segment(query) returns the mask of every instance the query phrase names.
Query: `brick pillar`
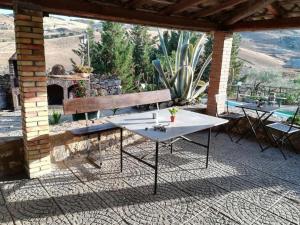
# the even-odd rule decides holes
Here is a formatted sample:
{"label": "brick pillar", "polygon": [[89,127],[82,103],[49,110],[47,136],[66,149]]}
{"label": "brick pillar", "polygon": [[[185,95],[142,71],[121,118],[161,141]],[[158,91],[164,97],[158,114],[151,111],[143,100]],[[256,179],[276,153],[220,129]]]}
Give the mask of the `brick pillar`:
{"label": "brick pillar", "polygon": [[232,33],[218,31],[214,33],[213,53],[212,58],[210,77],[210,81],[209,86],[208,93],[207,114],[215,116],[217,108],[219,113],[224,112],[225,106],[225,97],[223,102],[221,100],[217,106],[215,95],[218,94],[226,96],[227,90],[227,85],[229,73],[230,63],[232,44]]}
{"label": "brick pillar", "polygon": [[43,12],[31,4],[30,9],[25,5],[15,2],[14,8],[15,24],[16,48],[17,52],[18,68],[20,88],[21,110],[25,158],[25,168],[30,178],[38,177],[51,171],[49,134],[48,114],[47,91],[47,78],[45,72],[44,36],[43,35]]}

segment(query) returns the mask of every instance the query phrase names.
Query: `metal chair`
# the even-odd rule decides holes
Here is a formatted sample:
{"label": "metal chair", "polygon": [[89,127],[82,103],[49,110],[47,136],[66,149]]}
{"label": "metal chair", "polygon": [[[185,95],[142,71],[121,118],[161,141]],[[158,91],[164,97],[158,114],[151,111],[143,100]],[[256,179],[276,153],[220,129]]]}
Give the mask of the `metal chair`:
{"label": "metal chair", "polygon": [[[274,144],[280,151],[285,159],[287,159],[283,151],[282,147],[287,141],[291,146],[293,148],[295,152],[296,150],[293,144],[290,140],[290,137],[295,134],[295,133],[300,132],[300,126],[296,125],[295,122],[298,115],[299,117],[300,110],[300,106],[298,106],[289,124],[281,123],[282,122],[277,122],[267,125],[266,125],[269,136]],[[261,151],[264,151],[272,146],[273,145],[270,145],[265,148]]]}
{"label": "metal chair", "polygon": [[[218,94],[216,95],[215,96],[217,105],[222,101],[226,100],[225,101],[226,105],[226,112],[225,112],[221,114],[218,113],[218,110],[216,110],[216,116],[220,118],[226,119],[230,122],[229,123],[222,125],[222,126],[232,142],[234,141],[232,136],[231,133],[232,129],[235,128],[237,129],[240,134],[241,132],[238,126],[236,126],[239,122],[239,121],[245,117],[245,115],[237,113],[231,112],[229,110],[228,101],[225,99],[227,99],[226,95],[222,94]],[[220,130],[216,133],[215,137],[219,136]]]}

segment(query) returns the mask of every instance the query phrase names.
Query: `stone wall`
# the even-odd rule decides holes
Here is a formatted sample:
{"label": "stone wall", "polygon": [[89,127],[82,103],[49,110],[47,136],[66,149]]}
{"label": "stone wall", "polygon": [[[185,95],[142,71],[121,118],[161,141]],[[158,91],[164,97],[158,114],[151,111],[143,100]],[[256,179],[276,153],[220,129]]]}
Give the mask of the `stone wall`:
{"label": "stone wall", "polygon": [[4,75],[0,75],[0,90],[6,90],[10,89],[10,75],[8,74],[2,74]]}
{"label": "stone wall", "polygon": [[0,179],[3,177],[7,176],[16,175],[22,173],[24,169],[24,160],[23,143],[22,139],[19,137],[11,137],[9,138],[4,138],[0,140]]}
{"label": "stone wall", "polygon": [[[239,135],[249,130],[250,127],[248,122],[246,118],[240,120],[238,125],[233,129],[233,132]],[[296,149],[297,153],[299,153],[300,155],[300,133],[296,134],[298,135],[293,135],[290,139]],[[264,143],[270,143],[270,139],[269,138],[265,133],[265,132],[261,126],[257,131],[257,134],[260,139]],[[250,117],[251,122],[254,123],[255,121],[256,120]],[[240,131],[237,131],[239,130],[235,128],[238,127]],[[270,121],[268,121],[268,123],[273,123]],[[251,136],[252,137],[253,137],[252,133]]]}
{"label": "stone wall", "polygon": [[[50,154],[51,162],[53,163],[65,160],[77,154],[86,154],[86,150],[89,143],[92,143],[91,148],[96,151],[98,147],[97,139],[96,135],[91,136],[88,142],[86,137],[74,137],[71,133],[67,131],[62,132],[58,132],[54,134],[50,134]],[[0,179],[4,176],[9,176],[18,174],[22,172],[24,168],[24,161],[23,142],[21,136],[16,138],[4,138],[0,140]],[[115,148],[119,148],[120,140],[120,132],[117,130],[102,133],[101,138],[101,146],[104,153],[111,150]],[[129,132],[124,131],[124,146],[136,142],[145,140],[141,136],[135,135]],[[292,140],[294,144],[297,148],[299,154],[300,152],[300,134],[293,136]],[[248,124],[246,120],[241,120],[239,126],[242,132],[247,130]],[[259,137],[266,142],[268,141],[262,130],[259,130],[258,133]]]}
{"label": "stone wall", "polygon": [[[51,162],[53,163],[65,160],[77,154],[86,154],[87,147],[91,142],[91,150],[98,150],[98,144],[96,135],[92,135],[88,141],[86,137],[74,137],[68,130],[63,132],[56,133],[54,134],[50,134],[50,154]],[[13,138],[3,138],[0,142],[0,179],[4,177],[16,175],[20,174],[24,172],[24,158],[23,141],[21,137],[15,137]],[[101,148],[104,155],[106,151],[109,151],[115,148],[119,148],[120,140],[120,132],[117,130],[102,133],[101,138]],[[143,139],[141,136],[135,135],[129,132],[124,131],[124,143],[123,141],[124,146],[131,144],[137,141],[142,141]]]}
{"label": "stone wall", "polygon": [[10,75],[8,74],[3,74],[5,75],[0,75],[0,110],[8,108],[11,104],[10,84]]}
{"label": "stone wall", "polygon": [[114,76],[106,76],[99,74],[93,74],[90,76],[91,92],[92,92],[91,95],[98,96],[112,95],[116,95],[121,93],[121,80]]}

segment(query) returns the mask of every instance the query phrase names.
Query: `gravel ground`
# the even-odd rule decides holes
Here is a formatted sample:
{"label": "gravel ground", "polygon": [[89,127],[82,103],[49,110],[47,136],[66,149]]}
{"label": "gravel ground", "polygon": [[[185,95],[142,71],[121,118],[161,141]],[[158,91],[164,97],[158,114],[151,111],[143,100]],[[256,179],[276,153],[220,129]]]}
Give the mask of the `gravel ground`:
{"label": "gravel ground", "polygon": [[[21,127],[21,112],[19,111],[0,111],[0,138],[3,137],[11,137],[22,136]],[[86,125],[85,120],[79,121],[74,121],[72,120],[72,116],[68,115],[63,115],[63,113],[59,124],[57,125],[51,125],[50,128],[50,133],[55,133],[71,129],[82,127]],[[118,110],[116,114],[119,114],[135,112],[138,110],[131,108],[125,108],[127,109],[122,109]],[[57,107],[51,107],[49,110],[49,117],[50,117],[53,111],[59,112],[62,113],[62,107],[61,107],[55,106]],[[106,110],[102,112],[101,113],[101,117],[110,116],[114,113],[110,110]],[[96,120],[94,124],[101,123],[101,121],[100,120]]]}
{"label": "gravel ground", "polygon": [[[13,111],[0,111],[0,138],[5,137],[22,136],[21,127],[21,112],[19,111],[11,112]],[[50,117],[53,111],[62,113],[62,115],[59,125],[50,125],[50,132],[53,133],[61,132],[67,130],[81,127],[85,126],[85,121],[78,121],[74,122],[71,115],[63,115],[63,113],[62,106],[52,106],[49,110],[49,115]],[[118,110],[116,114],[120,114],[138,112],[138,110],[134,108],[127,108]],[[205,108],[204,104],[199,106],[188,106],[184,108],[194,111],[200,111]],[[109,116],[113,115],[112,110],[105,110],[101,112],[101,117]],[[231,108],[230,111],[242,113],[240,109],[236,108]],[[272,120],[280,120],[280,118],[276,117],[272,117]],[[102,121],[95,121],[96,124]]]}

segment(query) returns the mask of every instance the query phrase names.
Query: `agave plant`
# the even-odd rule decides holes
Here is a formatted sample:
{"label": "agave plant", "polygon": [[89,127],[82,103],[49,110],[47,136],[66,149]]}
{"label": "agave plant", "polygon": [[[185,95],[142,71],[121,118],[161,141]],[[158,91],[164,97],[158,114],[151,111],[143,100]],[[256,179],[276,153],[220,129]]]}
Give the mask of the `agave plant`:
{"label": "agave plant", "polygon": [[166,63],[166,72],[163,68],[159,59],[157,59],[152,62],[160,77],[160,79],[166,88],[170,89],[173,98],[177,98],[181,101],[191,101],[197,98],[207,89],[208,83],[202,82],[201,86],[201,78],[204,72],[210,63],[212,58],[211,55],[206,58],[202,64],[201,68],[198,68],[199,62],[204,52],[206,40],[206,35],[204,34],[197,40],[195,46],[191,42],[191,32],[181,32],[179,39],[178,44],[177,50],[175,56],[175,63],[172,64],[169,56],[168,55],[166,47],[162,33],[158,30],[161,45],[164,55]]}

